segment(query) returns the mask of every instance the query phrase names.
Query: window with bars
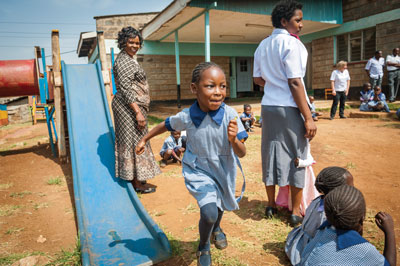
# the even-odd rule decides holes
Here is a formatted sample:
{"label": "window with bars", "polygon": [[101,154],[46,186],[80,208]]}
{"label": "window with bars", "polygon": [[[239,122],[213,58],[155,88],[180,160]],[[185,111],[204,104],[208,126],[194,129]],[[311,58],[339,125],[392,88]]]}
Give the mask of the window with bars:
{"label": "window with bars", "polygon": [[337,61],[343,60],[349,62],[355,62],[369,59],[374,56],[376,49],[376,28],[370,28],[363,30],[357,31],[337,36]]}

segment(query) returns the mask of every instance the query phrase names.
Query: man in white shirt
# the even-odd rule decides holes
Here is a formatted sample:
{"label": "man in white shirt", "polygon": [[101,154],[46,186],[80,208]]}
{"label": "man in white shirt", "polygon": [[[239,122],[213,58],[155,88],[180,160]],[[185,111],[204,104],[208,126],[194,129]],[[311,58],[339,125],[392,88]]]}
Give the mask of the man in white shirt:
{"label": "man in white shirt", "polygon": [[376,86],[381,86],[382,82],[383,74],[383,69],[385,64],[384,59],[382,56],[382,52],[383,51],[379,50],[375,52],[375,56],[370,59],[369,60],[365,68],[365,69],[370,80],[369,81],[373,89]]}
{"label": "man in white shirt", "polygon": [[399,86],[400,74],[400,63],[399,48],[394,48],[392,54],[388,55],[387,54],[386,62],[388,74],[388,83],[390,95],[389,100],[389,102],[394,102],[396,99],[397,94]]}

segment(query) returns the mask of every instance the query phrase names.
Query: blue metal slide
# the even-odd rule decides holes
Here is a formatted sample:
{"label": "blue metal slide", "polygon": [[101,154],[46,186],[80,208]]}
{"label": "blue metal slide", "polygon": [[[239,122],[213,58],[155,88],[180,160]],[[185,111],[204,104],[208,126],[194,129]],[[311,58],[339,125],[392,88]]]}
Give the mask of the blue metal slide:
{"label": "blue metal slide", "polygon": [[147,213],[130,184],[115,177],[114,163],[114,141],[115,137],[101,73],[100,63],[84,65],[70,65],[62,62],[62,72],[67,110],[68,129],[73,177],[75,202],[81,245],[83,265],[151,265],[164,260],[170,256],[171,250],[167,237]]}

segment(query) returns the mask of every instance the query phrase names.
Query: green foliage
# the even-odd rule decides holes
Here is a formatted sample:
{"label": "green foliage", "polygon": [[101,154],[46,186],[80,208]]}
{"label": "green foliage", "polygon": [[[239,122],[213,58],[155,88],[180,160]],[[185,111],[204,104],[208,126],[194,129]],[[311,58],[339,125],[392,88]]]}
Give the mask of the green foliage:
{"label": "green foliage", "polygon": [[148,116],[147,119],[148,117],[148,122],[149,126],[157,125],[165,120],[154,116]]}
{"label": "green foliage", "polygon": [[59,177],[54,177],[56,178],[52,178],[47,181],[47,184],[50,185],[61,185],[62,183],[62,179]]}

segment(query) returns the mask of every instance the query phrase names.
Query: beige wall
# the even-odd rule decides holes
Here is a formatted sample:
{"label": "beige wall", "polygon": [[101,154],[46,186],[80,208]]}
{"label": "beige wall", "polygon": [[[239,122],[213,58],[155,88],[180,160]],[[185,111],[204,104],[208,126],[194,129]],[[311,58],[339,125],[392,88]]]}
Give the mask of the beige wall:
{"label": "beige wall", "polygon": [[[312,41],[312,87],[315,91],[331,87],[330,86],[330,75],[334,68],[333,55],[333,37],[327,37]],[[376,50],[382,50],[385,57],[392,52],[393,48],[400,46],[400,20],[393,21],[376,25]],[[361,61],[359,62],[351,62],[348,64],[348,68],[351,78],[351,88],[355,88],[351,94],[352,98],[357,97],[359,89],[362,87],[363,83],[368,82],[368,77],[364,69],[367,61]],[[387,82],[387,73],[385,70],[383,81],[383,91],[387,94],[386,88]],[[316,95],[322,95],[322,92],[317,92]]]}
{"label": "beige wall", "polygon": [[343,22],[346,22],[377,14],[384,12],[394,10],[392,9],[400,8],[400,0],[342,0],[343,16]]}
{"label": "beige wall", "polygon": [[[147,78],[150,86],[151,101],[166,100],[177,100],[176,70],[175,63],[175,57],[168,55],[138,55],[137,59],[147,74]],[[193,99],[196,97],[190,92],[191,75],[193,68],[199,63],[204,61],[204,56],[180,56],[181,89],[181,99]],[[226,74],[228,84],[227,97],[229,97],[229,57],[212,57],[211,60],[221,66]]]}
{"label": "beige wall", "polygon": [[156,11],[152,13],[131,14],[121,15],[106,16],[100,17],[95,17],[96,21],[96,27],[97,31],[103,31],[105,39],[117,39],[118,33],[122,28],[127,26],[131,26],[139,30],[140,30],[158,14]]}

